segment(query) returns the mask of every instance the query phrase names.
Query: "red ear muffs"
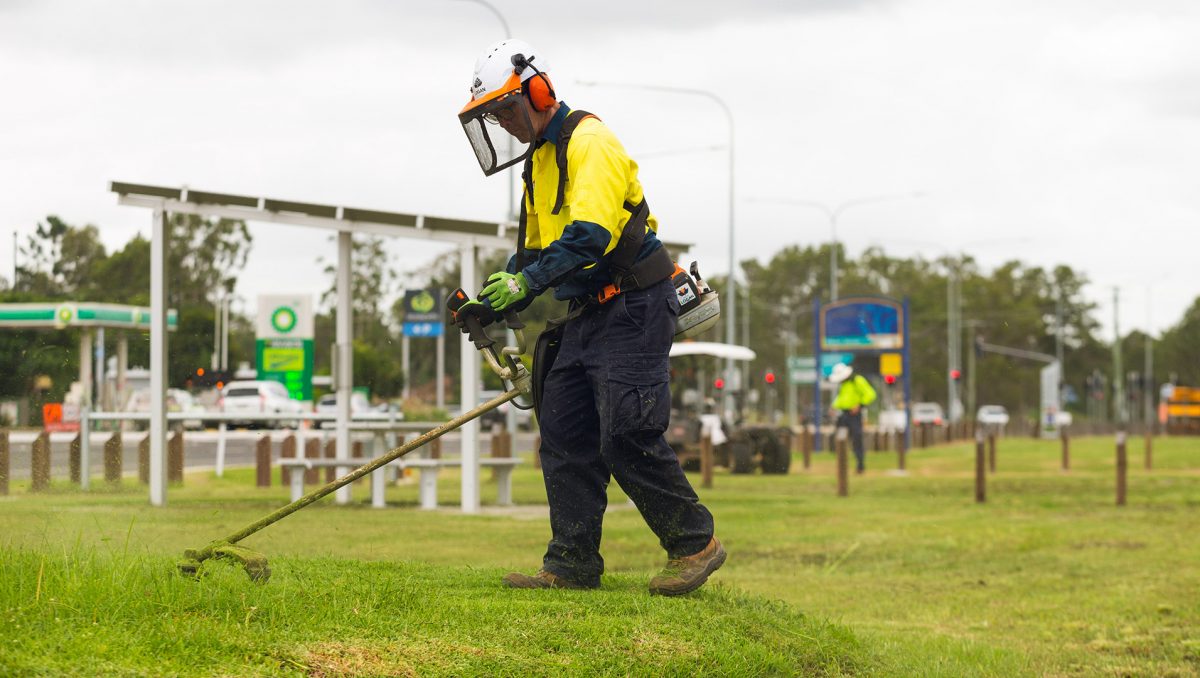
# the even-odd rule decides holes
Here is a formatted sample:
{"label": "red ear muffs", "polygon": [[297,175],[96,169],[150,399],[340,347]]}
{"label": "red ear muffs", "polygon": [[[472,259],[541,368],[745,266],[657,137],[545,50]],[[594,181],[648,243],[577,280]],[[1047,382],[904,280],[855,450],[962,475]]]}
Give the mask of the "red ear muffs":
{"label": "red ear muffs", "polygon": [[551,109],[557,102],[556,95],[549,79],[544,73],[539,72],[525,82],[530,102],[535,111],[541,112]]}

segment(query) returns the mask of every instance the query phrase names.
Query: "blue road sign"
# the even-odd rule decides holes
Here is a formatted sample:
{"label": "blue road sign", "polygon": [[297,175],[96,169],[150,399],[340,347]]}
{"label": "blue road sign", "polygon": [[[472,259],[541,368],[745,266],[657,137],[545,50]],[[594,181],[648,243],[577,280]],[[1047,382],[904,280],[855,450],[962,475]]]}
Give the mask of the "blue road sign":
{"label": "blue road sign", "polygon": [[443,335],[444,331],[444,324],[440,322],[403,322],[403,335],[407,337],[430,338],[435,338]]}

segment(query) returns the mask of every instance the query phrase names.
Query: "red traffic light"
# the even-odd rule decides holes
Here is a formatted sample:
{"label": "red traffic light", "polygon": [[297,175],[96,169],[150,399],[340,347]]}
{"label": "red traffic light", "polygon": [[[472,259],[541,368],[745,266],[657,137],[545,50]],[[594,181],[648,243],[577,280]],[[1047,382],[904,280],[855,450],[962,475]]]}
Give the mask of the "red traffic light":
{"label": "red traffic light", "polygon": [[950,371],[950,376],[953,380],[958,381],[961,377],[961,371],[956,369]]}
{"label": "red traffic light", "polygon": [[890,374],[884,376],[884,380],[887,385],[894,385],[896,382],[896,376]]}
{"label": "red traffic light", "polygon": [[718,378],[714,380],[714,388],[718,390],[722,390],[725,386],[725,382],[723,378]]}
{"label": "red traffic light", "polygon": [[774,372],[769,371],[765,373],[764,379],[766,383],[770,385],[775,383],[776,379]]}

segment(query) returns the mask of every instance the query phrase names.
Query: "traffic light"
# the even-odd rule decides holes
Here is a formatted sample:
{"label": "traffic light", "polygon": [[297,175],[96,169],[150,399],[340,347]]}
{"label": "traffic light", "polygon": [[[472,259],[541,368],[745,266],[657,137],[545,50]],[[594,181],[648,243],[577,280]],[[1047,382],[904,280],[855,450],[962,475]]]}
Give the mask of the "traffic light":
{"label": "traffic light", "polygon": [[769,385],[773,385],[776,381],[776,377],[773,371],[767,370],[764,376],[765,383]]}
{"label": "traffic light", "polygon": [[957,369],[951,369],[950,372],[950,376],[952,380],[956,381],[960,380],[961,376],[961,371]]}
{"label": "traffic light", "polygon": [[715,390],[721,390],[725,387],[725,382],[723,378],[716,378],[713,383]]}
{"label": "traffic light", "polygon": [[886,385],[891,386],[896,383],[896,375],[889,374],[884,376],[884,380]]}

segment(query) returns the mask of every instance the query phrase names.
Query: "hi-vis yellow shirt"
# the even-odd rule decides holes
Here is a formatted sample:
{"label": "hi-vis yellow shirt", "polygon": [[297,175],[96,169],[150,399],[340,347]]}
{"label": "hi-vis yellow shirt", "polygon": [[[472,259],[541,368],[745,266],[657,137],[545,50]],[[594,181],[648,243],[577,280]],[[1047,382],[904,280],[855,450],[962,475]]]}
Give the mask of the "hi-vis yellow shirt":
{"label": "hi-vis yellow shirt", "polygon": [[[567,177],[563,204],[558,214],[552,214],[557,195],[559,180],[555,143],[569,109],[563,104],[548,126],[532,159],[532,196],[526,195],[527,229],[525,246],[533,260],[523,271],[532,289],[539,293],[549,286],[557,287],[556,297],[567,298],[595,292],[611,282],[611,274],[603,257],[614,249],[631,215],[624,203],[639,204],[643,198],[637,163],[628,156],[619,140],[603,122],[593,117],[582,120],[574,130],[567,149]],[[662,245],[655,236],[658,226],[656,218],[651,214],[639,260]]]}

